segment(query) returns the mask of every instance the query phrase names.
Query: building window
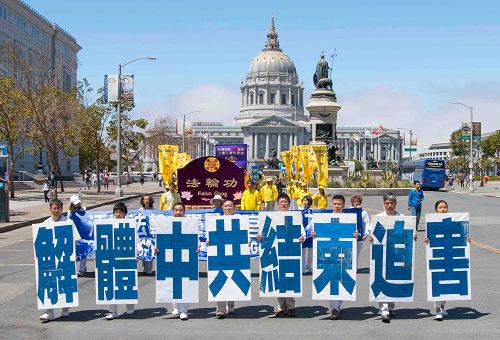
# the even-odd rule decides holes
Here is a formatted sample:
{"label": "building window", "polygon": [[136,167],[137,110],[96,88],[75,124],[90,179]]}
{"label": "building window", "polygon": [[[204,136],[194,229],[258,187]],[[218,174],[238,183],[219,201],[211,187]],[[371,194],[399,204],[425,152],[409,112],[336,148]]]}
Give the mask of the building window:
{"label": "building window", "polygon": [[250,105],[253,105],[254,103],[254,94],[251,94],[250,97]]}
{"label": "building window", "polygon": [[272,93],[270,95],[270,104],[275,104],[275,95],[276,94]]}
{"label": "building window", "polygon": [[294,106],[295,104],[295,95],[292,94],[291,97],[291,105]]}
{"label": "building window", "polygon": [[263,97],[264,99],[263,93],[260,93],[258,99],[259,97],[259,102],[257,103],[262,104],[263,104]]}
{"label": "building window", "polygon": [[281,94],[281,104],[287,104],[286,99],[286,94]]}

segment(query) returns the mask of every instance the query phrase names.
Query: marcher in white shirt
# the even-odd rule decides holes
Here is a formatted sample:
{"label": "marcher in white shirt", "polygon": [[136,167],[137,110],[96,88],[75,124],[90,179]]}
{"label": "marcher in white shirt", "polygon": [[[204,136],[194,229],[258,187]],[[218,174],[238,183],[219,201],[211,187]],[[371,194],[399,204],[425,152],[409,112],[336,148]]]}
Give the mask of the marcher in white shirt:
{"label": "marcher in white shirt", "polygon": [[364,242],[369,235],[371,231],[370,218],[366,210],[362,208],[362,200],[362,195],[356,194],[351,197],[351,203],[352,207],[357,208],[361,208],[362,210],[362,223],[361,230],[362,240],[357,240],[357,267],[359,270],[359,262],[360,254],[364,244]]}
{"label": "marcher in white shirt", "polygon": [[[62,201],[56,198],[49,201],[49,209],[51,216],[43,222],[55,222],[66,221],[67,217],[62,215],[63,209],[63,205]],[[55,319],[54,309],[46,309],[43,314],[39,316],[39,320],[43,322],[47,322],[51,321]],[[69,307],[65,307],[67,308],[62,308],[61,317],[69,317]]]}
{"label": "marcher in white shirt", "polygon": [[[405,216],[396,210],[397,204],[397,198],[394,193],[389,193],[383,196],[384,211],[375,216]],[[390,323],[391,319],[394,315],[395,303],[393,302],[386,303],[382,302],[379,302],[379,306],[382,317],[382,323]],[[370,243],[373,243],[373,237],[370,229],[370,234],[369,239]],[[414,236],[414,240],[417,241],[417,235],[415,231]]]}

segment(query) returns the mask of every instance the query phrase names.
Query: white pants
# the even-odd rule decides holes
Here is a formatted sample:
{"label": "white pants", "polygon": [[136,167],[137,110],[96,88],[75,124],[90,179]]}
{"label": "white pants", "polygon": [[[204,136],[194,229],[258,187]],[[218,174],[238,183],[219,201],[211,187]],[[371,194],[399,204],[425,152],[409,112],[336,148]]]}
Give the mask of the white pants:
{"label": "white pants", "polygon": [[86,273],[87,269],[87,258],[83,259],[82,258],[79,262],[79,267],[78,272],[83,275],[84,274]]}
{"label": "white pants", "polygon": [[302,274],[303,274],[307,271],[313,272],[312,271],[313,253],[313,249],[312,247],[310,248],[302,248]]}
{"label": "white pants", "polygon": [[341,307],[341,304],[344,302],[341,300],[330,300],[329,302],[331,311],[336,310],[340,311]]}
{"label": "white pants", "polygon": [[285,311],[288,309],[295,309],[295,298],[291,297],[279,297],[278,300],[278,304],[277,311]]}
{"label": "white pants", "polygon": [[188,312],[189,304],[187,303],[172,303],[172,306],[173,308],[178,310],[180,314],[181,313],[186,313]]}
{"label": "white pants", "polygon": [[146,273],[151,273],[153,269],[153,261],[144,261],[143,259],[142,263],[143,267],[143,271]]}
{"label": "white pants", "polygon": [[364,244],[364,241],[357,241],[357,269],[359,269],[359,262],[360,254]]}
{"label": "white pants", "polygon": [[[111,313],[115,316],[117,315],[118,309],[118,305],[116,304],[110,304],[108,309],[110,313]],[[126,308],[129,312],[134,310],[135,306],[134,304],[126,304]]]}
{"label": "white pants", "polygon": [[[44,313],[46,313],[50,315],[54,316],[54,309],[46,309],[45,308]],[[64,307],[66,308],[62,308],[61,312],[63,313],[65,312],[69,312],[70,308],[68,307]]]}
{"label": "white pants", "polygon": [[395,308],[395,303],[393,302],[379,302],[379,308],[381,312],[381,315],[388,315],[389,313],[389,311],[393,311]]}
{"label": "white pants", "polygon": [[234,311],[234,301],[220,301],[216,302],[216,313],[219,312],[227,313],[230,311]]}

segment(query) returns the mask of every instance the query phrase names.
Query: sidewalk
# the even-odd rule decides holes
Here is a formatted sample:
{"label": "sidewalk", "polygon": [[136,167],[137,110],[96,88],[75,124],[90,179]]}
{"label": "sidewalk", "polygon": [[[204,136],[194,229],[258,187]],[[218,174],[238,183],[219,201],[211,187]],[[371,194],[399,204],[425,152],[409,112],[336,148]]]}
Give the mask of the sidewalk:
{"label": "sidewalk", "polygon": [[[490,181],[482,187],[480,187],[480,182],[475,180],[474,185],[474,195],[479,196],[500,198],[500,181]],[[469,188],[461,188],[460,185],[454,184],[454,190],[448,191],[450,193],[465,194],[469,194]]]}
{"label": "sidewalk", "polygon": [[[123,192],[123,198],[115,198],[115,191],[116,187],[110,185],[108,190],[101,188],[101,193],[97,193],[97,189],[84,190],[73,182],[65,182],[65,193],[58,192],[58,198],[64,203],[64,211],[67,212],[69,205],[69,197],[76,194],[80,195],[84,207],[91,209],[121,201],[137,198],[146,193],[154,194],[163,192],[164,190],[158,186],[158,182],[145,182],[143,189],[139,183],[122,186]],[[40,189],[16,191],[15,198],[9,200],[10,216],[10,222],[4,223],[0,223],[0,233],[9,231],[40,222],[49,217],[49,210],[48,203],[45,203],[43,194]]]}

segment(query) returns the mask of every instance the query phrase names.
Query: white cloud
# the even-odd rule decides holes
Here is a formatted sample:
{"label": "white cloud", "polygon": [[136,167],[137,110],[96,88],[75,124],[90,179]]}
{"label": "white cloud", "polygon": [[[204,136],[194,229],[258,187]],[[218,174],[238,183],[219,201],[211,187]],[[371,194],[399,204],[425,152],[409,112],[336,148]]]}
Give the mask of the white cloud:
{"label": "white cloud", "polygon": [[459,127],[462,121],[470,120],[469,109],[450,103],[459,101],[474,107],[474,120],[482,122],[482,133],[487,132],[500,128],[500,83],[466,83],[468,84],[448,86],[439,84],[427,86],[425,91],[419,93],[385,87],[364,89],[340,98],[339,102],[342,106],[338,119],[338,124],[342,126],[377,126],[381,124],[388,128],[396,128],[401,127],[413,130],[419,139],[419,149],[423,149],[433,143],[448,141],[451,132]]}
{"label": "white cloud", "polygon": [[169,114],[172,118],[182,118],[183,114],[186,114],[192,111],[201,111],[188,116],[191,121],[220,121],[228,124],[232,124],[233,117],[239,113],[240,105],[240,92],[238,88],[234,89],[215,84],[206,84],[186,89],[180,93],[166,98],[162,102],[154,103],[140,110],[146,114],[151,123],[157,116]]}

